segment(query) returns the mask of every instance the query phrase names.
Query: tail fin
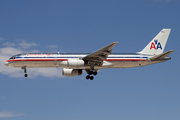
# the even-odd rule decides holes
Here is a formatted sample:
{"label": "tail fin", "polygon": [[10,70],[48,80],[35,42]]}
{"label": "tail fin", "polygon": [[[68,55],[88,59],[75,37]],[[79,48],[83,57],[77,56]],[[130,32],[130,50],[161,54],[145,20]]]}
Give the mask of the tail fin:
{"label": "tail fin", "polygon": [[171,29],[163,29],[154,37],[156,38],[153,38],[151,42],[140,52],[138,53],[142,54],[157,55],[163,53],[166,43],[170,33]]}

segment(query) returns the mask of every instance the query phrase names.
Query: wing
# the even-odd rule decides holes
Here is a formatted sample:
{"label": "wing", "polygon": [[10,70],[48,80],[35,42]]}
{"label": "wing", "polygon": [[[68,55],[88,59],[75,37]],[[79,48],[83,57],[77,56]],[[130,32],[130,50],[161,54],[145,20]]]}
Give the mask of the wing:
{"label": "wing", "polygon": [[119,42],[114,42],[109,45],[103,48],[92,53],[88,55],[83,58],[82,59],[89,65],[92,70],[94,70],[94,66],[97,65],[98,66],[102,66],[103,62],[103,60],[107,58],[109,54],[111,54],[113,50],[111,49]]}

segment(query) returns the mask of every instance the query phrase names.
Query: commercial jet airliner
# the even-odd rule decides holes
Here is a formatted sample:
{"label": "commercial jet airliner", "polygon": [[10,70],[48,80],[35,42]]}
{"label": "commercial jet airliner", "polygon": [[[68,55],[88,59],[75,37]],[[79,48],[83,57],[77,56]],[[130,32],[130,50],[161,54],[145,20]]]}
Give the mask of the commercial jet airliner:
{"label": "commercial jet airliner", "polygon": [[27,77],[28,76],[26,68],[47,67],[62,67],[62,74],[65,76],[75,76],[82,75],[84,69],[86,71],[88,75],[87,74],[86,79],[88,79],[93,80],[99,69],[112,68],[127,68],[143,66],[162,62],[172,59],[171,58],[167,56],[170,55],[173,51],[174,53],[173,49],[163,53],[168,37],[170,33],[171,29],[162,29],[142,51],[132,54],[122,53],[124,54],[118,53],[112,53],[112,48],[119,42],[114,42],[105,47],[94,52],[89,54],[81,53],[30,53],[18,54],[13,56],[8,60],[5,63],[6,66],[13,67],[18,67],[24,69],[25,77]]}

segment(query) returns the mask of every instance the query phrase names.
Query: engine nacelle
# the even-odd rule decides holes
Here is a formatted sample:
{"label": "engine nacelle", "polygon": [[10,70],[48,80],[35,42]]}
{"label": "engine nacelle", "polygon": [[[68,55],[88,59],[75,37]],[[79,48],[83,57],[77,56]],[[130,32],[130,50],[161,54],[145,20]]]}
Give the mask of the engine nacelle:
{"label": "engine nacelle", "polygon": [[68,67],[80,67],[84,66],[84,61],[83,60],[75,59],[68,59],[67,64],[68,62]]}
{"label": "engine nacelle", "polygon": [[82,69],[69,69],[63,68],[62,72],[63,76],[69,76],[69,77],[71,76],[75,76],[82,75],[83,71],[82,73]]}
{"label": "engine nacelle", "polygon": [[80,58],[77,59],[74,58],[70,59],[66,60],[68,61],[63,61],[59,64],[65,67],[72,68],[72,69],[76,69],[77,68],[78,70],[79,67],[83,67],[85,63],[84,61],[79,59]]}

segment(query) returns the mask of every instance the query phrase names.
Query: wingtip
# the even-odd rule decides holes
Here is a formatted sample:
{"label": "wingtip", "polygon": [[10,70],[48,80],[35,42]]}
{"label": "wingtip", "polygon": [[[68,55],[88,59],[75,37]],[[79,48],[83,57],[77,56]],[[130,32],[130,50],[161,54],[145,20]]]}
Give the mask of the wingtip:
{"label": "wingtip", "polygon": [[117,44],[119,42],[114,42],[112,43]]}

